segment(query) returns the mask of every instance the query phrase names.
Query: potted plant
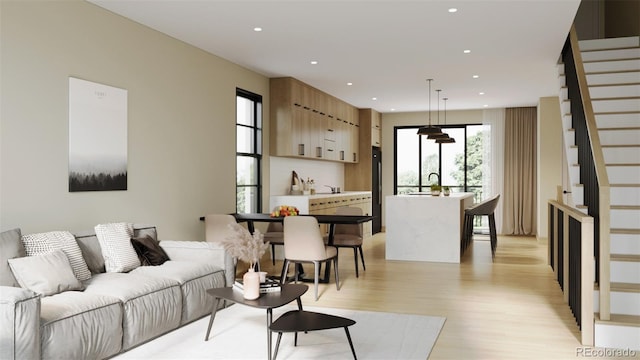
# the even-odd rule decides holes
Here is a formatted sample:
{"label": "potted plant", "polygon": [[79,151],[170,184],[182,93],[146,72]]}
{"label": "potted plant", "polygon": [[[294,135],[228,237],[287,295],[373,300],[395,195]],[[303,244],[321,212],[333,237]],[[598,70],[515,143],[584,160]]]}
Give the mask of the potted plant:
{"label": "potted plant", "polygon": [[431,195],[435,196],[439,196],[441,191],[441,186],[436,184],[434,184],[430,186],[431,191]]}
{"label": "potted plant", "polygon": [[444,196],[449,196],[450,194],[450,187],[448,186],[443,186],[443,188],[442,188]]}

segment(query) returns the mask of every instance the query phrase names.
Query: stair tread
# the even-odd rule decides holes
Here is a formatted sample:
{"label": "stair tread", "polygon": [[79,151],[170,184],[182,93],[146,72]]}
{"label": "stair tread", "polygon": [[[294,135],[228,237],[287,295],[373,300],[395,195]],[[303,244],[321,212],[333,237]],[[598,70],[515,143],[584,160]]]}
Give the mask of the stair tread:
{"label": "stair tread", "polygon": [[595,71],[589,72],[585,71],[585,75],[593,75],[606,74],[625,73],[631,73],[640,72],[640,70],[636,69],[632,70],[619,70],[599,71]]}
{"label": "stair tread", "polygon": [[640,126],[630,127],[632,126],[629,126],[625,127],[600,127],[599,126],[598,131],[621,131],[636,130],[640,130]]}
{"label": "stair tread", "polygon": [[611,228],[610,231],[610,233],[615,234],[640,234],[640,229],[636,229],[616,228]]}
{"label": "stair tread", "polygon": [[612,325],[616,325],[631,326],[640,327],[640,316],[635,315],[617,314],[610,314],[610,320],[600,320],[599,313],[596,313],[595,323]]}
{"label": "stair tread", "polygon": [[611,261],[635,262],[640,262],[640,255],[630,254],[610,254],[610,257]]}
{"label": "stair tread", "polygon": [[612,184],[610,182],[609,186],[612,187],[639,187],[640,185],[640,184],[621,183],[618,183]]}
{"label": "stair tread", "polygon": [[611,97],[595,98],[591,98],[592,101],[602,101],[621,100],[631,100],[640,99],[640,97],[636,96],[623,96],[625,97],[619,96],[621,97]]}
{"label": "stair tread", "polygon": [[640,210],[640,206],[638,205],[610,205],[611,210],[612,209],[621,210]]}
{"label": "stair tread", "polygon": [[636,283],[628,283],[612,282],[611,281],[610,286],[611,291],[627,292],[640,293],[640,284]]}
{"label": "stair tread", "polygon": [[601,145],[602,148],[617,148],[634,147],[640,147],[640,144],[613,144],[611,145]]}
{"label": "stair tread", "polygon": [[[608,163],[604,165],[607,166],[613,166],[611,167],[618,166],[627,166],[631,167],[636,166],[640,166],[640,163]],[[574,164],[578,166],[580,165],[578,164]]]}

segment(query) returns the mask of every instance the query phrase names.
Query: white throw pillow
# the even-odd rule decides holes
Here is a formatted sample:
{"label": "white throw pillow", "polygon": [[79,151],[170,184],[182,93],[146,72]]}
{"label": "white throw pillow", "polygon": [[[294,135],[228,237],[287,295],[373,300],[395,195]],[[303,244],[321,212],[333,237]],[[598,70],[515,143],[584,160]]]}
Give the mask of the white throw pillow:
{"label": "white throw pillow", "polygon": [[16,279],[21,287],[31,290],[40,295],[47,296],[70,290],[83,290],[84,286],[75,276],[73,272],[67,256],[61,248],[45,254],[8,259],[8,262]]}
{"label": "white throw pillow", "polygon": [[69,231],[52,231],[50,232],[30,234],[22,236],[22,241],[24,245],[27,256],[32,256],[46,254],[58,249],[62,250],[66,255],[76,278],[81,281],[87,280],[91,278],[91,273],[83,257],[82,252],[76,241],[75,237]]}
{"label": "white throw pillow", "polygon": [[105,262],[105,266],[106,272],[127,272],[140,266],[141,264],[136,252],[131,243],[131,239],[133,235],[133,228],[131,224],[127,223],[109,223],[107,224],[100,224],[95,226],[95,232],[101,247],[102,252]]}

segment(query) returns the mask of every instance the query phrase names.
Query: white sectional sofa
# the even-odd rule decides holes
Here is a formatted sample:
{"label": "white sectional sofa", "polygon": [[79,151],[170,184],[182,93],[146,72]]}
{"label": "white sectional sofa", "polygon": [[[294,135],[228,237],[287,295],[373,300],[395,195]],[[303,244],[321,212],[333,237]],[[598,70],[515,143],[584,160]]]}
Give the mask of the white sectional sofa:
{"label": "white sectional sofa", "polygon": [[[73,234],[91,275],[73,287],[54,284],[50,294],[40,294],[27,288],[20,287],[20,283],[26,283],[30,271],[42,271],[42,267],[32,265],[26,261],[65,261],[64,252],[57,250],[41,257],[27,257],[19,228],[0,233],[0,334],[0,359],[104,359],[127,350],[204,316],[212,312],[213,298],[205,293],[208,288],[229,286],[234,280],[233,258],[217,243],[189,241],[160,241],[159,245],[171,259],[158,266],[139,266],[127,272],[106,272],[101,244],[93,231],[82,232]],[[134,236],[149,236],[157,241],[156,227],[152,226],[134,226]],[[65,266],[56,266],[53,275],[46,274],[47,281],[65,271]]]}

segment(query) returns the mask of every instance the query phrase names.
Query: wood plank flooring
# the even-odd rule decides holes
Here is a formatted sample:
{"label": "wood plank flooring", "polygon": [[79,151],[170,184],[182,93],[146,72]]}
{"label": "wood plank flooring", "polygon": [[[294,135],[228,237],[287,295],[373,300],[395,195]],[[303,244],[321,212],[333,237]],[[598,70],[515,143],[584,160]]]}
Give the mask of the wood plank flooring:
{"label": "wood plank flooring", "polygon": [[[578,327],[568,307],[564,302],[561,291],[546,260],[547,246],[532,237],[499,237],[496,259],[492,263],[489,241],[476,240],[464,256],[461,264],[385,261],[385,233],[380,233],[367,240],[364,247],[366,271],[360,270],[360,277],[356,279],[351,249],[341,249],[339,259],[341,288],[338,292],[332,276],[330,284],[320,284],[318,301],[314,301],[312,288],[303,297],[303,303],[311,306],[444,316],[447,320],[429,359],[575,359],[580,348]],[[273,267],[268,251],[261,261],[262,270],[278,276],[283,262],[279,261]]]}

